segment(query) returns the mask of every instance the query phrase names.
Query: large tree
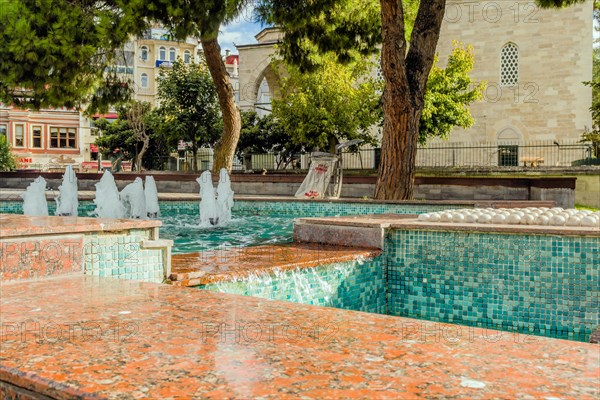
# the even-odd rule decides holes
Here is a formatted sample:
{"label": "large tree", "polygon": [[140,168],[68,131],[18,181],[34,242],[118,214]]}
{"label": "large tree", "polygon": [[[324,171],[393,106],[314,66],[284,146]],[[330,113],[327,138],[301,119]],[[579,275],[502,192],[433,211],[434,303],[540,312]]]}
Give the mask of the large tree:
{"label": "large tree", "polygon": [[134,13],[147,19],[158,21],[169,29],[174,38],[183,39],[190,36],[199,37],[204,51],[204,57],[215,86],[221,111],[223,123],[223,129],[221,137],[215,147],[213,170],[217,171],[223,167],[231,170],[235,151],[240,135],[241,121],[239,109],[235,100],[234,91],[221,54],[221,50],[217,40],[220,28],[229,23],[239,16],[252,1],[246,0],[140,0],[135,2]]}
{"label": "large tree", "polygon": [[[314,66],[319,60],[315,53],[335,52],[342,61],[347,61],[357,54],[364,56],[376,51],[377,45],[381,44],[381,65],[385,83],[383,98],[384,119],[381,160],[375,194],[377,199],[412,199],[414,187],[416,153],[419,137],[419,123],[422,115],[428,78],[435,58],[435,53],[447,0],[318,0],[308,1],[286,0],[263,0],[259,8],[260,15],[267,22],[284,28],[285,36],[281,49],[286,59],[295,62],[308,69]],[[541,7],[562,7],[582,2],[586,0],[536,0]],[[416,13],[413,23],[409,16],[415,9]]]}
{"label": "large tree", "polygon": [[220,27],[232,21],[242,13],[251,0],[63,0],[5,0],[0,9],[0,101],[30,108],[73,106],[87,107],[91,110],[105,109],[112,103],[121,101],[131,94],[130,82],[120,80],[119,76],[105,73],[114,58],[114,53],[133,35],[141,34],[150,22],[157,21],[167,27],[176,40],[191,36],[200,38],[206,62],[217,91],[223,122],[223,132],[215,151],[214,169],[231,168],[235,149],[239,139],[241,120],[230,79],[225,67],[217,39]]}
{"label": "large tree", "polygon": [[197,160],[198,149],[204,145],[214,145],[220,136],[221,126],[218,102],[215,87],[210,75],[205,66],[193,63],[188,65],[178,60],[174,64],[172,69],[162,69],[158,79],[158,96],[160,100],[159,112],[170,127],[167,135],[177,141],[191,142],[191,148],[193,155],[193,171],[198,171]]}

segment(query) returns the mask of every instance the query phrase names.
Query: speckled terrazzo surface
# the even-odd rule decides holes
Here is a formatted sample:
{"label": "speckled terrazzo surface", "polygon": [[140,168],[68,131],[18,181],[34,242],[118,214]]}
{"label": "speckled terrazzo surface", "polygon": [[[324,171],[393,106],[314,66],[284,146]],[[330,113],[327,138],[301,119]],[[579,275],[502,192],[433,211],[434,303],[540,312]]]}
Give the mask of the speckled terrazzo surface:
{"label": "speckled terrazzo surface", "polygon": [[503,398],[595,399],[600,395],[600,349],[598,345],[519,335],[408,319],[230,295],[164,285],[77,275],[32,282],[5,284],[1,286],[2,338],[0,353],[0,379],[39,393],[57,398],[273,398],[392,398]]}
{"label": "speckled terrazzo surface", "polygon": [[156,220],[109,219],[105,218],[68,217],[46,216],[30,216],[14,214],[0,214],[0,238],[18,237],[36,235],[58,234],[67,233],[98,232],[115,230],[138,229],[160,227],[162,223]]}
{"label": "speckled terrazzo surface", "polygon": [[170,279],[173,284],[183,286],[192,286],[244,278],[251,274],[257,274],[301,268],[308,268],[331,263],[349,261],[364,258],[372,258],[381,254],[380,250],[301,243],[293,243],[293,244],[244,247],[173,255]]}

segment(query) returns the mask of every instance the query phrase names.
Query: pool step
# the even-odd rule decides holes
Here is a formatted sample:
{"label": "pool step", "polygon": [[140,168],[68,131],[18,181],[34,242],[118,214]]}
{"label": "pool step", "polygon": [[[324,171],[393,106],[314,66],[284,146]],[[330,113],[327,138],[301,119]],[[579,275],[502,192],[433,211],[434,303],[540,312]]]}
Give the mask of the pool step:
{"label": "pool step", "polygon": [[236,248],[232,248],[172,255],[172,271],[169,277],[169,283],[178,286],[195,286],[224,281],[229,281],[246,277],[252,274],[282,270],[291,270],[299,268],[308,268],[333,263],[350,261],[362,258],[374,258],[382,253],[377,249],[361,248],[352,248],[337,246],[302,243],[294,243],[282,245],[270,245]]}
{"label": "pool step", "polygon": [[328,217],[302,218],[295,221],[293,235],[294,241],[299,242],[325,244],[332,245],[362,247],[383,249],[384,243],[384,230],[393,224],[405,219],[414,219],[417,215],[409,214],[372,214],[368,215],[358,215],[338,217]]}

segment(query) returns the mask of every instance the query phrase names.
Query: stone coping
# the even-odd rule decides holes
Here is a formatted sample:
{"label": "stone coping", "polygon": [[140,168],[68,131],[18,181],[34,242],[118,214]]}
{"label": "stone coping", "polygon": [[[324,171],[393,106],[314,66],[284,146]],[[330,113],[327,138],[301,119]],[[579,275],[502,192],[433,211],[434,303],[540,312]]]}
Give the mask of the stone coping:
{"label": "stone coping", "polygon": [[17,214],[0,214],[0,239],[55,234],[85,233],[96,232],[121,231],[125,230],[154,228],[162,226],[162,222],[157,220],[108,219],[102,218],[76,217],[40,216],[28,216]]}
{"label": "stone coping", "polygon": [[377,214],[363,215],[336,217],[327,217],[305,218],[296,219],[299,223],[335,226],[370,227],[378,227],[382,228],[420,230],[445,231],[461,231],[491,233],[528,234],[574,236],[585,236],[600,237],[600,225],[596,227],[543,226],[533,225],[485,224],[452,223],[434,222],[427,222],[419,221],[415,215]]}
{"label": "stone coping", "polygon": [[[490,186],[556,188],[564,188],[575,189],[576,177],[546,177],[542,176],[520,177],[476,177],[454,176],[416,176],[415,185],[441,185],[480,186]],[[301,183],[306,176],[306,170],[295,174],[285,174],[271,173],[264,175],[260,174],[238,173],[231,174],[231,182],[266,182]],[[132,181],[137,177],[153,176],[156,181],[195,181],[202,172],[189,173],[149,172],[151,173],[114,173],[115,180],[121,180]],[[16,172],[0,172],[0,178],[14,178],[33,179],[39,176],[49,179],[62,179],[64,173],[54,172],[20,171]],[[357,176],[347,175],[343,177],[345,183],[354,184],[376,184],[377,176]],[[83,180],[99,180],[102,174],[98,173],[77,173],[77,178]],[[218,174],[213,174],[213,181],[218,183]]]}
{"label": "stone coping", "polygon": [[[238,195],[233,198],[238,201],[275,202],[307,202],[340,203],[381,204],[422,205],[430,204],[437,205],[463,205],[468,207],[491,208],[536,207],[554,207],[556,203],[553,201],[539,200],[518,200],[514,201],[504,200],[395,200],[380,200],[356,198],[322,199],[306,199],[289,196],[255,195]],[[160,201],[200,201],[199,193],[160,193],[159,191],[158,196]],[[5,189],[0,189],[0,201],[22,201],[21,195],[25,190]],[[95,199],[95,191],[78,191],[78,197],[80,201],[90,201]],[[53,201],[58,194],[56,190],[54,193],[46,193],[46,198]]]}
{"label": "stone coping", "polygon": [[230,281],[244,278],[252,274],[269,273],[275,271],[295,270],[301,268],[309,268],[339,262],[351,261],[362,258],[374,258],[382,253],[376,249],[356,248],[316,244],[294,243],[283,245],[270,245],[234,248],[172,255],[171,273],[169,279],[173,285],[182,286],[195,286],[224,281]]}
{"label": "stone coping", "polygon": [[595,399],[599,397],[600,352],[598,345],[396,317],[277,301],[157,284],[87,276],[70,276],[58,279],[2,285],[1,305],[3,321],[2,349],[0,353],[0,380],[34,393],[53,398],[117,399],[128,398],[316,398],[323,399],[346,398],[534,398]]}

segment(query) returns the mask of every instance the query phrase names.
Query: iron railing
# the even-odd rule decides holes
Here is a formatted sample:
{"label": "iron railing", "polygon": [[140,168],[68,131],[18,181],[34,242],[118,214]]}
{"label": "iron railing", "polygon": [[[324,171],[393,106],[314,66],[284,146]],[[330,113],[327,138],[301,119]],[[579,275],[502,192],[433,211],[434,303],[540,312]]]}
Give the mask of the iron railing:
{"label": "iron railing", "polygon": [[[500,169],[507,167],[569,167],[582,164],[592,164],[598,161],[592,158],[592,148],[590,144],[568,141],[504,142],[470,143],[437,143],[418,148],[416,162],[417,167],[426,168],[453,167],[458,168],[481,167],[496,167]],[[238,171],[282,171],[305,170],[310,166],[311,153],[286,154],[274,153],[253,153],[243,155],[235,160],[233,170]],[[381,160],[381,148],[363,148],[356,152],[343,152],[342,161],[344,169],[357,170],[376,170]],[[192,171],[192,155],[178,157],[169,157],[160,161],[167,171]],[[212,169],[212,152],[206,152],[198,156],[197,161],[198,170]]]}
{"label": "iron railing", "polygon": [[[511,167],[559,167],[566,168],[579,165],[600,165],[600,159],[593,158],[592,144],[564,140],[562,141],[513,142],[461,143],[435,143],[417,149],[416,165],[420,168],[478,168],[482,167],[504,169]],[[254,172],[273,171],[290,172],[308,170],[311,160],[311,153],[251,153],[235,158],[233,171]],[[342,152],[342,165],[345,170],[376,170],[381,162],[381,148],[363,148],[356,152]],[[184,154],[180,152],[179,155],[149,158],[144,158],[144,168],[148,170],[193,172],[193,158],[191,153]],[[201,171],[213,168],[213,149],[200,149],[197,156],[197,170]],[[35,164],[35,168],[47,171],[50,165]]]}

